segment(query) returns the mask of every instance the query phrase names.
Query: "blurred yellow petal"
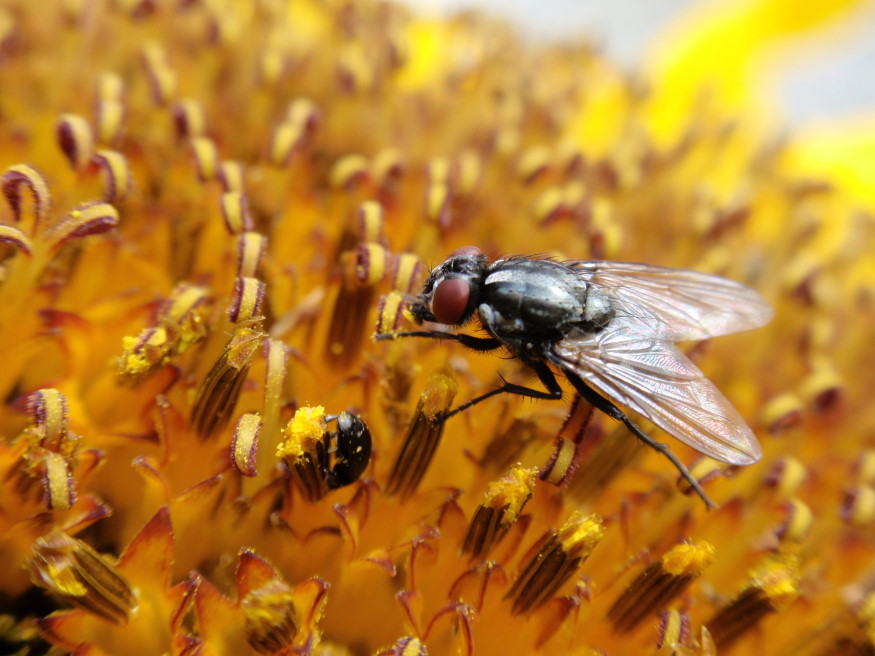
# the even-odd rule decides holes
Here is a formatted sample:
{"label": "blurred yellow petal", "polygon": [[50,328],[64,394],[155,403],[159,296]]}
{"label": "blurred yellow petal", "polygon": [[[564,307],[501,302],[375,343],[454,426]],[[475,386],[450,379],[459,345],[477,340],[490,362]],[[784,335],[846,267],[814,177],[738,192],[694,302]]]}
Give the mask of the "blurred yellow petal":
{"label": "blurred yellow petal", "polygon": [[832,122],[805,125],[805,130],[787,146],[785,160],[789,170],[801,177],[809,176],[813,179],[827,180],[849,195],[851,199],[870,208],[875,208],[875,121],[875,117],[863,115]]}
{"label": "blurred yellow petal", "polygon": [[812,50],[819,39],[828,43],[837,43],[843,38],[854,37],[855,22],[863,18],[872,7],[868,0],[842,0],[834,2],[795,2],[791,0],[714,0],[696,4],[659,37],[646,59],[648,77],[658,88],[647,109],[648,126],[659,143],[670,143],[686,129],[690,113],[704,112],[726,120],[743,120],[750,128],[759,129],[774,125],[776,100],[772,89],[782,66],[794,65],[805,57],[805,49]]}

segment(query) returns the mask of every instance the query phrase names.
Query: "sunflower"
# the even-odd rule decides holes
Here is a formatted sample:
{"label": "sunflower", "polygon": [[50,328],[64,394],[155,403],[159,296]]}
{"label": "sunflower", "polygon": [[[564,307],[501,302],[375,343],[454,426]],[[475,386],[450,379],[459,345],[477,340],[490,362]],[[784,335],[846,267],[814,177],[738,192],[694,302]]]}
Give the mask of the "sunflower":
{"label": "sunflower", "polygon": [[[0,6],[0,242],[0,487],[0,645],[21,654],[537,654],[859,654],[875,650],[873,543],[875,492],[872,331],[875,324],[873,238],[875,126],[865,119],[779,137],[780,118],[765,90],[778,73],[776,47],[810,38],[855,11],[859,2],[803,3],[769,0],[699,6],[657,43],[646,68],[631,75],[609,62],[592,43],[531,44],[499,20],[473,12],[436,20],[378,0],[9,0]],[[691,346],[685,351],[731,400],[762,442],[764,457],[753,467],[727,467],[672,441],[673,449],[719,507],[708,510],[665,459],[567,393],[564,404],[500,395],[444,422],[442,414],[506,380],[525,384],[530,373],[518,362],[426,340],[372,340],[374,333],[410,329],[405,299],[418,291],[428,268],[468,243],[494,256],[511,253],[639,261],[724,275],[760,290],[775,308],[775,321],[762,329]]]}

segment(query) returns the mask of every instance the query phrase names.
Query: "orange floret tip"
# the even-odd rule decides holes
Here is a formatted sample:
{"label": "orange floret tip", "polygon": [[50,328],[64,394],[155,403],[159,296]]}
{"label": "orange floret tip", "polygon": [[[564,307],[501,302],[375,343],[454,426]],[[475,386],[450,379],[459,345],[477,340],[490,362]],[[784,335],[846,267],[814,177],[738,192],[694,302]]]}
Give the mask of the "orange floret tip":
{"label": "orange floret tip", "polygon": [[166,52],[160,45],[153,43],[144,47],[141,52],[142,60],[147,76],[151,91],[153,103],[158,106],[165,106],[176,96],[179,82],[177,75],[168,62]]}
{"label": "orange floret tip", "polygon": [[390,192],[397,187],[405,170],[405,159],[402,152],[394,148],[385,148],[377,153],[373,159],[371,165],[371,175],[378,186],[385,191]]}
{"label": "orange floret tip", "polygon": [[107,232],[117,227],[119,220],[119,213],[111,204],[103,202],[94,202],[81,205],[69,213],[66,218],[54,225],[48,235],[53,248],[57,249],[69,241]]}
{"label": "orange floret tip", "polygon": [[133,184],[132,176],[128,161],[121,153],[111,150],[101,149],[94,155],[93,162],[99,166],[103,176],[104,184],[104,200],[109,203],[120,203],[128,196]]}
{"label": "orange floret tip", "polygon": [[384,209],[382,205],[375,201],[366,201],[357,208],[355,220],[356,220],[357,228],[356,232],[359,234],[361,241],[374,243],[383,244],[385,240],[385,224]]}
{"label": "orange floret tip", "polygon": [[304,125],[286,120],[280,123],[274,128],[269,145],[268,158],[270,162],[276,166],[285,166],[289,164],[296,152],[302,148],[306,137],[306,129]]}
{"label": "orange floret tip", "polygon": [[804,404],[800,398],[794,394],[784,393],[773,398],[763,409],[761,420],[771,433],[779,433],[794,427],[801,422],[804,410]]}
{"label": "orange floret tip", "polygon": [[336,161],[331,170],[330,175],[330,182],[335,189],[350,190],[367,179],[369,174],[369,164],[366,158],[357,154],[350,154],[344,156]]}
{"label": "orange floret tip", "polygon": [[765,478],[764,482],[767,487],[774,488],[783,497],[792,497],[807,478],[807,471],[805,465],[798,459],[792,456],[786,456],[777,460]]}
{"label": "orange floret tip", "polygon": [[424,267],[420,259],[415,255],[411,253],[403,253],[394,257],[393,264],[393,289],[408,294],[414,293],[418,288],[423,278]]}
{"label": "orange floret tip", "polygon": [[258,449],[258,441],[262,426],[261,417],[256,413],[248,413],[243,415],[238,419],[231,445],[232,462],[237,470],[244,476],[252,477],[257,474],[256,463],[256,456]]}
{"label": "orange floret tip", "polygon": [[207,137],[200,136],[191,138],[189,142],[194,159],[199,179],[202,182],[207,182],[216,178],[220,163],[218,149],[214,141]]}
{"label": "orange floret tip", "polygon": [[171,111],[177,136],[182,139],[190,139],[204,136],[206,129],[206,119],[204,109],[201,103],[192,99],[183,99],[174,103]]}
{"label": "orange floret tip", "polygon": [[49,510],[61,511],[70,510],[76,501],[75,482],[73,478],[68,459],[60,454],[48,452],[42,458],[45,473],[43,478],[46,501],[46,505]]}
{"label": "orange floret tip", "polygon": [[685,646],[689,646],[691,635],[690,617],[687,614],[676,610],[660,612],[659,619],[657,649],[662,649],[666,648],[674,650],[679,647]]}
{"label": "orange floret tip", "polygon": [[582,452],[582,445],[586,430],[594,411],[593,407],[581,399],[576,393],[565,421],[557,436],[551,455],[540,473],[540,478],[545,481],[554,485],[562,485],[570,481],[575,474],[580,463]]}
{"label": "orange floret tip", "polygon": [[112,99],[99,99],[97,106],[96,124],[97,128],[97,137],[100,144],[111,146],[115,145],[119,139],[122,132],[125,115],[125,106],[121,101]]}
{"label": "orange floret tip", "polygon": [[290,101],[286,114],[286,119],[291,123],[303,127],[307,133],[312,133],[318,126],[321,119],[321,115],[319,109],[316,104],[312,99],[304,97],[300,97]]}
{"label": "orange floret tip", "polygon": [[867,527],[875,523],[875,487],[867,485],[856,485],[845,493],[840,509],[840,514],[843,520],[851,526],[860,527]]}
{"label": "orange floret tip", "polygon": [[4,225],[0,225],[0,242],[8,244],[16,248],[25,254],[30,255],[33,249],[33,244],[29,237],[21,230],[14,226]]}
{"label": "orange floret tip", "polygon": [[372,286],[383,280],[387,274],[388,266],[388,254],[385,248],[377,243],[359,243],[349,258],[350,269],[348,278],[361,285]]}
{"label": "orange floret tip", "polygon": [[252,230],[252,220],[249,212],[247,199],[241,192],[227,192],[222,195],[220,202],[222,214],[225,222],[225,226],[229,233],[233,235],[238,235],[247,230]]}
{"label": "orange floret tip", "polygon": [[94,153],[94,137],[90,125],[83,117],[72,114],[64,114],[59,118],[56,129],[57,137],[59,146],[73,168],[77,170],[83,169],[90,161]]}
{"label": "orange floret tip", "polygon": [[798,499],[791,499],[785,505],[786,517],[784,521],[776,530],[776,537],[787,547],[792,548],[803,543],[810,534],[814,521],[814,516],[809,506]]}
{"label": "orange floret tip", "polygon": [[235,281],[234,293],[228,311],[230,321],[234,323],[242,323],[257,318],[260,312],[266,289],[266,283],[256,278],[238,276]]}
{"label": "orange floret tip", "polygon": [[402,293],[397,291],[393,291],[388,294],[381,296],[377,312],[377,322],[376,335],[381,335],[390,334],[398,331],[406,320],[406,313],[410,303],[409,297]]}
{"label": "orange floret tip", "polygon": [[26,190],[31,196],[34,215],[33,230],[42,221],[48,218],[51,208],[51,198],[48,186],[44,177],[32,167],[24,164],[17,164],[8,168],[0,179],[0,187],[16,221],[22,221],[22,193]]}
{"label": "orange floret tip", "polygon": [[33,432],[40,446],[53,451],[70,453],[66,447],[70,431],[67,400],[63,393],[53,387],[33,392],[28,398],[28,408],[33,418]]}
{"label": "orange floret tip", "polygon": [[244,185],[244,169],[241,162],[233,160],[226,160],[221,163],[219,169],[217,177],[222,186],[224,192],[228,193],[231,192],[242,193]]}

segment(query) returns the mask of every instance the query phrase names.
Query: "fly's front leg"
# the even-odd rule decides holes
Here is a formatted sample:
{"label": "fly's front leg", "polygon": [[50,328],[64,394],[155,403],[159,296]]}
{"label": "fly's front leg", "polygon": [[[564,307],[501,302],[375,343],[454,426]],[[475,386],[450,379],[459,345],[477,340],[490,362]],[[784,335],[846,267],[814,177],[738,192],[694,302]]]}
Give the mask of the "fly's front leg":
{"label": "fly's front leg", "polygon": [[382,341],[405,337],[419,337],[442,340],[456,341],[473,350],[484,352],[495,350],[499,348],[502,344],[496,338],[480,337],[464,334],[449,333],[437,331],[412,331],[410,332],[388,333],[377,334],[374,338],[378,341]]}
{"label": "fly's front leg", "polygon": [[645,433],[619,408],[613,403],[590,387],[579,377],[571,371],[564,370],[565,375],[582,397],[596,408],[610,417],[623,423],[637,438],[650,447],[664,455],[678,470],[682,476],[710,509],[718,507],[708,497],[698,482],[680,460],[672,453],[667,445],[656,441]]}
{"label": "fly's front leg", "polygon": [[534,361],[525,363],[534,370],[547,392],[507,382],[502,377],[502,385],[486,393],[471,400],[440,417],[438,421],[442,422],[482,401],[502,393],[513,394],[530,398],[556,400],[562,398],[562,390],[554,375],[547,365],[542,362]]}

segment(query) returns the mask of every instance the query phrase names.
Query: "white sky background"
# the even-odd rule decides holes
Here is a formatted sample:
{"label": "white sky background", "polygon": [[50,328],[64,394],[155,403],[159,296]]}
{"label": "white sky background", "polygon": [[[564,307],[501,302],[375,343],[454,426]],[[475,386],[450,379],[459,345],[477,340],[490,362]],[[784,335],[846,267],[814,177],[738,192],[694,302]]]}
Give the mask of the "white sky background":
{"label": "white sky background", "polygon": [[[699,0],[406,0],[408,5],[425,11],[448,12],[462,8],[476,7],[497,15],[503,15],[517,24],[523,33],[539,39],[571,38],[582,33],[597,38],[610,59],[634,68],[655,35],[661,32],[677,13]],[[827,49],[821,49],[785,78],[778,95],[788,119],[796,124],[847,115],[875,112],[875,1],[872,10],[861,16],[854,34]],[[802,2],[830,0],[798,0]]]}

